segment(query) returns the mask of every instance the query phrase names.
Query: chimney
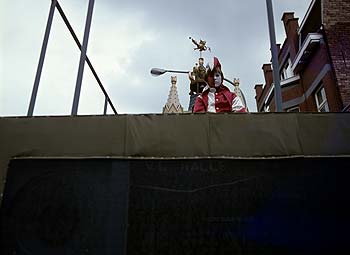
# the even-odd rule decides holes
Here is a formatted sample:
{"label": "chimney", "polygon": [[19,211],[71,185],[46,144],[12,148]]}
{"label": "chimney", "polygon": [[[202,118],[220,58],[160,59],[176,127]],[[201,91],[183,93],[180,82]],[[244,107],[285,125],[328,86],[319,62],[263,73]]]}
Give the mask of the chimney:
{"label": "chimney", "polygon": [[263,91],[263,84],[256,84],[254,88],[256,93],[256,95],[255,97],[257,104],[259,100]]}
{"label": "chimney", "polygon": [[281,44],[280,43],[276,44],[278,53],[278,55],[279,55],[281,48]]}
{"label": "chimney", "polygon": [[288,38],[288,30],[290,21],[298,22],[298,19],[296,18],[294,18],[294,12],[284,12],[281,20],[283,21],[286,35]]}
{"label": "chimney", "polygon": [[265,81],[267,87],[271,86],[271,85],[273,82],[273,75],[272,68],[271,64],[264,64],[262,68],[264,73]]}

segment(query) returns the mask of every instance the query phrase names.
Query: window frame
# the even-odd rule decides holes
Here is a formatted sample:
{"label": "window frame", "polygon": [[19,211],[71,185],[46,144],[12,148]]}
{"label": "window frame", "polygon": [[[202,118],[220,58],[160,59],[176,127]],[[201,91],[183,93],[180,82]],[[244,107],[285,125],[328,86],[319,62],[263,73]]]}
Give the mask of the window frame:
{"label": "window frame", "polygon": [[[299,106],[295,106],[293,107],[292,107],[286,110],[288,112],[300,112],[300,107]],[[296,110],[298,111],[295,111]]]}
{"label": "window frame", "polygon": [[[324,86],[321,84],[316,91],[314,95],[316,103],[318,113],[319,112],[330,112],[327,98],[327,95]],[[322,101],[323,102],[319,102],[318,94],[319,95],[321,95]],[[325,109],[325,111],[322,111],[322,109]],[[320,93],[322,94],[319,94]]]}
{"label": "window frame", "polygon": [[294,73],[292,69],[292,64],[289,54],[287,58],[284,62],[280,69],[280,80],[285,80],[290,78],[294,76]]}

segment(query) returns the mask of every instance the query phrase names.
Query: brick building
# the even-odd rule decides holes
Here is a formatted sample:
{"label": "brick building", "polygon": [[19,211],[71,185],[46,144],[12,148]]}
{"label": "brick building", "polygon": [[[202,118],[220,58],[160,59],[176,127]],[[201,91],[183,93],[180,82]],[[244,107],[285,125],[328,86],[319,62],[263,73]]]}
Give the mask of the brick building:
{"label": "brick building", "polygon": [[[293,12],[285,12],[282,17],[286,35],[286,39],[282,45],[278,45],[279,53],[280,75],[283,106],[283,111],[309,111],[313,112],[320,111],[329,111],[334,112],[349,111],[350,101],[350,0],[313,0],[310,5],[306,14],[300,25]],[[275,111],[274,95],[273,74],[271,64],[263,64],[263,69],[265,80],[265,84],[255,84],[257,108],[258,112]]]}

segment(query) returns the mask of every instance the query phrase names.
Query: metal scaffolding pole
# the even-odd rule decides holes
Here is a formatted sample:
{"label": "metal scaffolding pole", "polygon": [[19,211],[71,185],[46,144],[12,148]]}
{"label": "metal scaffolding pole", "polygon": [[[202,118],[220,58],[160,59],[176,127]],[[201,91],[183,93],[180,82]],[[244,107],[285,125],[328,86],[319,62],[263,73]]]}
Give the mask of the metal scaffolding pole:
{"label": "metal scaffolding pole", "polygon": [[90,30],[92,18],[94,4],[94,0],[89,0],[88,10],[85,27],[83,42],[81,52],[80,60],[75,90],[73,103],[72,108],[71,115],[77,115],[79,102],[81,87],[84,69],[87,49]]}
{"label": "metal scaffolding pole", "polygon": [[45,32],[41,51],[38,65],[34,83],[32,91],[32,93],[28,110],[27,115],[29,117],[33,116],[34,109],[38,90],[42,71],[46,53],[48,42],[52,24],[55,9],[57,2],[57,0],[52,0],[50,9],[46,28]]}
{"label": "metal scaffolding pole", "polygon": [[107,115],[107,111],[108,101],[107,97],[105,97],[104,109],[103,114],[106,115]]}
{"label": "metal scaffolding pole", "polygon": [[[104,95],[112,109],[114,113],[114,114],[118,114],[111,100],[106,91],[93,66],[87,55],[86,56],[86,61],[96,80]],[[57,9],[61,16],[63,20],[71,34],[79,49],[81,52],[82,47],[80,42],[79,41],[77,36],[67,18],[64,12],[59,3],[58,1],[56,7],[58,8]]]}
{"label": "metal scaffolding pole", "polygon": [[272,58],[273,71],[274,83],[275,99],[276,111],[278,112],[282,112],[282,99],[280,83],[279,67],[278,56],[278,52],[276,43],[275,28],[274,23],[273,10],[272,1],[270,0],[266,0],[268,19],[269,29],[270,39]]}

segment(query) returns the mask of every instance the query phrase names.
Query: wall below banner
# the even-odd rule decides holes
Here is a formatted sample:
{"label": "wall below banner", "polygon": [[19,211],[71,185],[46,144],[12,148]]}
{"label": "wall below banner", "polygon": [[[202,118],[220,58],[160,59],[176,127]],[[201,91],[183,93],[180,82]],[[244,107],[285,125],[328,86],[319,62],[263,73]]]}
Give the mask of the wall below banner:
{"label": "wall below banner", "polygon": [[107,159],[20,159],[12,160],[9,166],[0,215],[0,254],[12,254],[133,254],[276,254],[338,254],[342,251],[349,252],[347,237],[350,226],[348,189],[350,162],[350,157],[324,158],[315,157],[306,158],[301,157],[286,159],[221,159],[129,160]]}
{"label": "wall below banner", "polygon": [[1,222],[0,255],[17,254],[55,255],[70,254],[125,254],[128,191],[129,183],[129,164],[125,161],[116,162],[108,160],[12,160],[10,166],[1,211]]}

